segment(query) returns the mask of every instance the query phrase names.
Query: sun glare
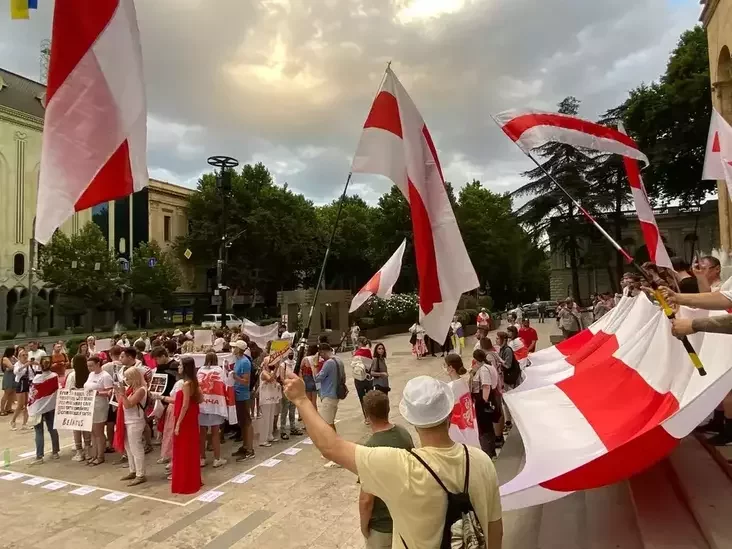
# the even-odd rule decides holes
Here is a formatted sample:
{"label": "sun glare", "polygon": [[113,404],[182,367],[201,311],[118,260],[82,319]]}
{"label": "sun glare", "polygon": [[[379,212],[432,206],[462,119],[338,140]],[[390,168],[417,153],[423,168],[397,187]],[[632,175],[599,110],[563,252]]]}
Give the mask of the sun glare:
{"label": "sun glare", "polygon": [[404,24],[435,18],[445,14],[455,13],[463,8],[467,0],[408,0],[405,5],[397,14],[397,19]]}

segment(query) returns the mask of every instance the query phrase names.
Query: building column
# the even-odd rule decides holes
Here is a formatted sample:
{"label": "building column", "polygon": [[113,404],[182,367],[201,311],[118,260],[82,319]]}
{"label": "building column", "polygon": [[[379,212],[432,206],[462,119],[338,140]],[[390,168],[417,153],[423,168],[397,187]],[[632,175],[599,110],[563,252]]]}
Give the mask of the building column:
{"label": "building column", "polygon": [[8,331],[7,306],[7,301],[8,289],[0,286],[0,331]]}

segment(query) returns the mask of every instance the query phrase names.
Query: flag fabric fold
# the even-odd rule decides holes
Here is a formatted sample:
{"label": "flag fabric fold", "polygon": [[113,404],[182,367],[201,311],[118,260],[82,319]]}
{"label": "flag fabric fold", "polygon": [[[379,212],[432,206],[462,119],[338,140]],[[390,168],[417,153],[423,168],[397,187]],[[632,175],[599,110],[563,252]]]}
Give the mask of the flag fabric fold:
{"label": "flag fabric fold", "polygon": [[373,295],[383,299],[388,299],[392,294],[393,287],[397,281],[401,270],[403,257],[406,247],[406,239],[404,239],[400,246],[382,267],[353,298],[349,311],[351,313],[358,309]]}
{"label": "flag fabric fold", "polygon": [[703,180],[727,180],[728,189],[730,187],[730,183],[726,176],[725,165],[725,159],[732,160],[732,127],[717,110],[713,106],[708,137],[706,146],[702,177]]}
{"label": "flag fabric fold", "polygon": [[[728,359],[732,346],[732,340],[722,334],[694,334],[692,342],[709,374],[704,377],[698,376],[681,343],[671,335],[669,321],[658,307],[650,303],[644,293],[636,297],[624,297],[616,308],[587,330],[566,341],[564,349],[551,348],[532,355],[532,365],[525,370],[526,381],[516,389],[505,394],[505,399],[526,448],[526,464],[518,475],[501,486],[503,509],[510,510],[549,502],[576,491],[604,486],[626,479],[663,459],[713,410],[732,387],[732,367]],[[718,314],[681,308],[679,317]]]}
{"label": "flag fabric fold", "polygon": [[526,153],[549,142],[560,142],[580,148],[595,150],[603,153],[616,154],[642,161],[647,166],[649,162],[647,156],[640,151],[637,145],[630,137],[615,129],[573,116],[557,113],[528,110],[509,110],[498,114],[494,117],[506,135]]}
{"label": "flag fabric fold", "polygon": [[[623,159],[624,165],[631,189],[636,212],[640,223],[643,236],[649,255],[650,261],[659,266],[673,269],[668,252],[664,244],[643,183],[637,161],[624,155]],[[617,127],[621,133],[626,134],[621,121]]]}
{"label": "flag fabric fold", "polygon": [[28,414],[32,416],[39,416],[51,410],[54,410],[56,406],[57,393],[59,388],[59,379],[57,374],[52,372],[45,372],[36,375],[32,381],[29,392],[28,401]]}
{"label": "flag fabric fold", "polygon": [[401,191],[410,204],[419,287],[420,322],[429,336],[437,341],[444,341],[461,294],[476,288],[479,283],[461,236],[446,190],[441,168],[434,143],[425,123],[417,108],[391,69],[387,69],[384,81],[375,99],[368,116],[353,160],[352,171],[356,173],[380,174],[391,180]]}
{"label": "flag fabric fold", "polygon": [[58,227],[75,212],[124,197],[147,186],[147,111],[143,77],[142,56],[135,9],[133,0],[97,0],[92,9],[82,0],[55,3],[44,129],[36,217],[36,240],[46,243]]}
{"label": "flag fabric fold", "polygon": [[11,19],[29,19],[29,0],[10,0],[10,9]]}

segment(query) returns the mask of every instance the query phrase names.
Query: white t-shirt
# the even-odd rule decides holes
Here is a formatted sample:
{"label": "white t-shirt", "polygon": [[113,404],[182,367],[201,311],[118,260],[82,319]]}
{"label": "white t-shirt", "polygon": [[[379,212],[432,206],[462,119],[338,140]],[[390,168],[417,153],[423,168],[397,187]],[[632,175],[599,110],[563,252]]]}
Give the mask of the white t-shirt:
{"label": "white t-shirt", "polygon": [[471,392],[476,393],[480,392],[482,387],[488,385],[492,390],[498,387],[498,374],[496,369],[492,365],[484,363],[485,364],[480,365],[476,373],[472,378],[472,383]]}
{"label": "white t-shirt", "polygon": [[215,339],[214,343],[213,344],[213,350],[216,352],[222,352],[226,341],[225,339],[220,337],[220,338]]}
{"label": "white t-shirt", "polygon": [[121,339],[116,342],[116,345],[125,348],[130,347],[130,343],[129,339]]}
{"label": "white t-shirt", "polygon": [[356,326],[353,326],[351,329],[351,337],[354,338],[359,336],[360,332],[360,327]]}
{"label": "white t-shirt", "polygon": [[28,357],[29,361],[33,360],[37,363],[39,363],[41,358],[47,356],[47,352],[42,349],[38,349],[34,351],[29,350],[28,353]]}
{"label": "white t-shirt", "polygon": [[124,409],[124,421],[126,425],[140,423],[144,423],[146,419],[143,407],[146,406],[148,396],[147,393],[147,388],[145,394],[139,404],[133,407]]}
{"label": "white t-shirt", "polygon": [[84,385],[84,389],[92,390],[96,391],[110,389],[114,386],[114,381],[108,372],[102,370],[100,373],[90,372],[87,380]]}

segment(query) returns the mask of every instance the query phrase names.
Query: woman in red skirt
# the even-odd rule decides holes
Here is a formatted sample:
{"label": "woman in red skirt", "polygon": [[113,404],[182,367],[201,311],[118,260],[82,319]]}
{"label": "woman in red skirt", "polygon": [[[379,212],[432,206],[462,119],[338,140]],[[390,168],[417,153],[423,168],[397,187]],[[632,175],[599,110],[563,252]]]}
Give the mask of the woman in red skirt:
{"label": "woman in red skirt", "polygon": [[202,399],[202,395],[198,384],[194,360],[190,357],[183,357],[180,363],[179,370],[183,383],[182,389],[176,393],[174,406],[175,428],[173,436],[172,483],[171,492],[181,494],[190,494],[198,492],[202,485],[199,460],[199,426],[198,422],[199,412],[199,405]]}

